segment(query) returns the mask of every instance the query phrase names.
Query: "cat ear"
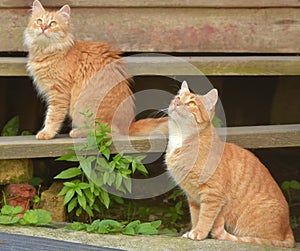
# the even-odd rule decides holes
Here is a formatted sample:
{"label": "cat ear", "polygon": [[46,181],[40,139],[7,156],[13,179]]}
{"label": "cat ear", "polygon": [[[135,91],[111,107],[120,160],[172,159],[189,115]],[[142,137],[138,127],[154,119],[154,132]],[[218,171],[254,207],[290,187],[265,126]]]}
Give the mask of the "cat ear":
{"label": "cat ear", "polygon": [[37,12],[44,11],[44,9],[41,3],[39,2],[41,1],[35,0],[33,3],[32,8],[32,12],[33,14]]}
{"label": "cat ear", "polygon": [[64,5],[58,12],[64,19],[64,20],[68,23],[70,19],[71,9],[69,5]]}
{"label": "cat ear", "polygon": [[188,85],[186,81],[183,81],[182,86],[181,84],[181,89],[179,90],[179,94],[181,94],[185,92],[190,92],[189,89]]}
{"label": "cat ear", "polygon": [[202,96],[202,99],[205,106],[208,111],[209,111],[213,110],[217,102],[218,98],[218,93],[217,89],[211,89],[213,90],[209,91],[206,95]]}

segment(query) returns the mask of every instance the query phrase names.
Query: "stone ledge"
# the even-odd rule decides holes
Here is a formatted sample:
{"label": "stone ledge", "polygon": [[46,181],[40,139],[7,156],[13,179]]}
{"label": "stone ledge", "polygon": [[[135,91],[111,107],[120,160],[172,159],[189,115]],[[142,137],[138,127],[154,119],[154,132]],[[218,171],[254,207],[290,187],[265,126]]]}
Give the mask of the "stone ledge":
{"label": "stone ledge", "polygon": [[287,250],[300,251],[300,243],[298,243],[296,248],[292,249],[267,246],[245,243],[241,243],[226,241],[220,241],[209,239],[202,241],[194,241],[183,238],[177,237],[151,236],[137,236],[115,235],[103,235],[87,233],[79,231],[73,231],[61,229],[38,228],[34,227],[0,226],[0,232],[1,232],[47,238],[72,242],[84,244],[123,249],[128,250],[145,251],[149,250],[154,251],[179,251],[189,251],[193,250],[214,251],[224,250],[237,251],[264,251],[268,250],[281,251]]}

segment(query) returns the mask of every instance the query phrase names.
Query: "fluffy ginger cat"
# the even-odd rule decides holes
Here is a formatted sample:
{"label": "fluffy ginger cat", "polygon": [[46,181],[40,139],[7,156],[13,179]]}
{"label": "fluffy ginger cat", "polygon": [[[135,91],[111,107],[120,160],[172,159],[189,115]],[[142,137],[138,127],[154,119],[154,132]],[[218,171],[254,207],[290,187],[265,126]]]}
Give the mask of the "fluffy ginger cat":
{"label": "fluffy ginger cat", "polygon": [[215,112],[215,107],[218,97],[217,90],[213,89],[204,96],[197,95],[190,92],[185,81],[178,94],[171,103],[168,110],[169,118],[169,141],[166,156],[166,164],[171,175],[187,195],[191,217],[192,229],[183,236],[195,240],[201,240],[206,239],[210,231],[214,239],[248,242],[285,247],[294,247],[295,243],[289,220],[289,209],[286,201],[280,189],[265,166],[250,152],[234,144],[221,142],[211,122]]}
{"label": "fluffy ginger cat", "polygon": [[115,134],[141,135],[150,133],[161,128],[167,134],[167,119],[145,119],[134,122],[134,100],[132,92],[129,87],[130,80],[120,60],[120,52],[112,49],[109,45],[99,42],[75,41],[70,31],[70,19],[71,9],[67,4],[58,11],[46,11],[38,0],[34,0],[32,8],[32,14],[24,34],[24,42],[29,50],[29,57],[27,68],[34,81],[37,90],[45,99],[47,103],[47,112],[43,129],[36,135],[36,139],[52,139],[58,132],[67,114],[73,119],[74,128],[70,133],[70,137],[82,137],[86,134],[78,129],[84,125],[84,116],[79,115],[87,110],[95,111],[94,116],[100,119],[102,123],[110,124]]}

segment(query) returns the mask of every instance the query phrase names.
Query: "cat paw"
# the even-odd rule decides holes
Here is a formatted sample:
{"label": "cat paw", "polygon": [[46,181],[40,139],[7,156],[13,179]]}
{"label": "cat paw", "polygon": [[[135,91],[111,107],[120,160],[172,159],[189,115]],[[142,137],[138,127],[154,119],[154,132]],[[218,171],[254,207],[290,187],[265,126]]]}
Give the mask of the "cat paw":
{"label": "cat paw", "polygon": [[41,131],[37,133],[36,138],[36,139],[41,140],[48,140],[54,138],[54,137],[56,134],[57,133],[52,133],[48,131],[43,129],[42,131],[41,129]]}
{"label": "cat paw", "polygon": [[201,231],[197,229],[194,229],[190,231],[185,233],[185,234],[182,235],[183,238],[188,238],[194,240],[202,240],[206,238],[206,236],[204,236],[204,235]]}
{"label": "cat paw", "polygon": [[87,137],[88,132],[86,131],[88,130],[85,130],[76,128],[72,130],[71,130],[69,134],[70,137],[75,138],[83,138]]}

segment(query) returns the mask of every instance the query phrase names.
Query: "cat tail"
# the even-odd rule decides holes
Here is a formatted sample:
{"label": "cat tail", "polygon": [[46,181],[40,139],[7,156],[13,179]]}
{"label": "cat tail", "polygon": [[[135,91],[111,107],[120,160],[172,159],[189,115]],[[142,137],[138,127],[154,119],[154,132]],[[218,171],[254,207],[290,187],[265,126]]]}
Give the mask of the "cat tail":
{"label": "cat tail", "polygon": [[292,230],[290,229],[285,238],[285,240],[274,240],[266,239],[255,237],[244,237],[236,236],[231,234],[226,231],[223,224],[216,227],[215,226],[212,232],[212,235],[214,239],[225,240],[235,241],[253,243],[265,245],[271,245],[281,247],[286,247],[291,248],[295,247],[295,242]]}
{"label": "cat tail", "polygon": [[158,133],[166,135],[168,135],[168,117],[164,117],[162,118],[147,118],[132,122],[129,129],[129,135],[149,135],[154,133]]}

